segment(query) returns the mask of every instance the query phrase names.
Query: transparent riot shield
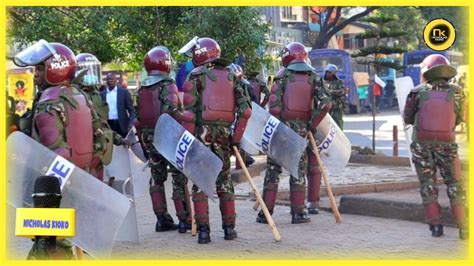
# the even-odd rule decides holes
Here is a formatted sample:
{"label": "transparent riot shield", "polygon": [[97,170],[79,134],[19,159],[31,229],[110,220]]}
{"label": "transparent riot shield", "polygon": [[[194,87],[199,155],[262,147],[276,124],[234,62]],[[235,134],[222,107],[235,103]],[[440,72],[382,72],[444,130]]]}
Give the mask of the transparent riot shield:
{"label": "transparent riot shield", "polygon": [[151,174],[150,170],[147,164],[137,157],[131,150],[121,146],[114,145],[111,163],[105,166],[105,177],[107,178],[113,177],[118,181],[122,180],[122,186],[126,180],[130,178],[129,184],[126,184],[126,190],[119,190],[122,191],[128,191],[127,196],[132,194],[136,197],[144,195],[148,191]]}
{"label": "transparent riot shield", "polygon": [[56,175],[60,180],[62,191],[61,208],[74,208],[76,212],[76,230],[75,235],[71,240],[78,246],[95,258],[107,258],[111,253],[113,244],[121,227],[127,227],[123,223],[130,209],[130,203],[129,199],[89,174],[22,133],[16,132],[11,134],[7,140],[7,201],[10,206],[17,208],[33,205],[31,196],[33,191],[34,180],[39,176],[46,175]]}
{"label": "transparent riot shield", "polygon": [[305,150],[307,141],[296,133],[290,128],[269,113],[257,104],[252,101],[252,114],[248,122],[243,136],[244,142],[244,145],[239,146],[247,152],[251,153],[253,150],[247,150],[249,146],[258,148],[258,150],[263,152],[266,154],[278,164],[290,172],[291,175],[298,176],[298,164],[302,155]]}
{"label": "transparent riot shield", "polygon": [[[395,86],[401,118],[404,126],[404,131],[408,146],[408,150],[410,158],[412,157],[410,146],[412,140],[413,126],[405,125],[403,117],[403,113],[405,108],[406,100],[409,94],[414,88],[414,84],[412,78],[408,76],[403,77],[395,79]],[[410,160],[411,167],[414,172],[415,170],[412,160]]]}
{"label": "transparent riot shield", "polygon": [[330,174],[337,175],[341,173],[349,161],[351,152],[351,143],[329,114],[326,115],[317,127],[314,136],[317,143],[321,159],[325,167],[326,167]]}
{"label": "transparent riot shield", "polygon": [[153,144],[159,153],[165,157],[168,161],[188,178],[212,199],[216,180],[219,173],[222,169],[223,164],[220,158],[191,134],[187,131],[175,120],[167,114],[163,114],[159,118],[155,127],[154,140]]}
{"label": "transparent riot shield", "polygon": [[126,137],[126,138],[130,143],[131,147],[130,148],[136,156],[137,157],[143,162],[145,162],[148,160],[147,159],[139,141],[139,139],[137,135],[136,129],[137,128],[133,127],[132,128],[128,133]]}
{"label": "transparent riot shield", "polygon": [[[131,207],[125,219],[124,227],[120,229],[116,241],[124,241],[139,242],[135,203],[135,199],[136,197],[144,194],[149,185],[149,181],[151,177],[150,169],[148,168],[146,163],[142,162],[132,151],[122,146],[114,146],[111,163],[105,167],[105,180],[116,190],[129,198],[130,200]],[[136,230],[130,230],[134,226]]]}

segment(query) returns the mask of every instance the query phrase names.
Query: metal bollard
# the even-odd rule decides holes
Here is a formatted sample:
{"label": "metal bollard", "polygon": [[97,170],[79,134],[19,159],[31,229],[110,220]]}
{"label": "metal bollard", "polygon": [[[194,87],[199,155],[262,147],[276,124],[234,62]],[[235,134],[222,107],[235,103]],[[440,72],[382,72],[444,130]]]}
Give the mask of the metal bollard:
{"label": "metal bollard", "polygon": [[394,157],[398,157],[398,129],[397,125],[394,125],[393,128],[393,155]]}

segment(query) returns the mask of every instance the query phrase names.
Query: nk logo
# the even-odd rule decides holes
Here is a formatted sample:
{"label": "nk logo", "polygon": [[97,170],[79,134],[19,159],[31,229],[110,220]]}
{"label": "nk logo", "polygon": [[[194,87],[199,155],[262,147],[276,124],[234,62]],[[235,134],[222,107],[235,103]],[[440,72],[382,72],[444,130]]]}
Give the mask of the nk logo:
{"label": "nk logo", "polygon": [[182,135],[178,142],[175,153],[175,160],[177,168],[181,171],[183,171],[185,167],[185,162],[186,158],[191,146],[195,139],[195,138],[192,134],[187,131],[185,131]]}
{"label": "nk logo", "polygon": [[264,152],[268,154],[270,147],[270,143],[278,125],[279,125],[280,121],[273,116],[270,116],[265,125],[262,133],[261,142],[261,146]]}
{"label": "nk logo", "polygon": [[62,190],[67,181],[70,177],[75,167],[76,166],[67,160],[59,156],[58,155],[49,167],[48,172],[47,170],[46,175],[50,176],[54,176],[58,178],[60,182],[61,191]]}

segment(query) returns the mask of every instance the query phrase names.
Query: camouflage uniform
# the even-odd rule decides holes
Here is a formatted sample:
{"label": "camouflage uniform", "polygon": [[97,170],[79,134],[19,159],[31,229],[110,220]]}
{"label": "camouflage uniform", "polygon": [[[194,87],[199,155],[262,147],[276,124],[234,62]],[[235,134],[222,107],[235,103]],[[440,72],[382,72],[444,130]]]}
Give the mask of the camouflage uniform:
{"label": "camouflage uniform", "polygon": [[[182,174],[163,157],[156,149],[153,144],[155,128],[151,128],[143,125],[142,117],[138,117],[139,124],[138,131],[139,137],[143,144],[144,149],[149,157],[149,165],[151,169],[152,178],[150,181],[150,195],[152,200],[154,212],[158,218],[156,231],[162,231],[159,227],[160,220],[163,220],[163,231],[166,223],[170,224],[173,220],[167,210],[164,182],[167,180],[168,172],[171,172],[173,181],[173,198],[176,210],[176,214],[180,222],[191,225],[190,206],[190,198],[189,191],[187,187],[187,178]],[[175,83],[173,79],[163,76],[163,80],[157,83],[147,87],[143,86],[140,90],[148,89],[153,90],[158,90],[161,109],[157,112],[160,114],[167,113],[175,117],[183,107],[177,95],[177,91],[171,91],[167,89],[170,85],[174,86]],[[139,114],[142,115],[146,111],[151,112],[151,110],[142,110],[139,105]],[[138,99],[139,104],[142,102]],[[153,107],[158,109],[158,106]]]}
{"label": "camouflage uniform", "polygon": [[[302,137],[306,139],[311,124],[320,114],[323,106],[331,101],[323,88],[321,78],[314,72],[308,69],[304,72],[293,71],[290,64],[289,69],[285,69],[282,74],[278,74],[275,78],[275,82],[272,88],[272,94],[270,98],[270,112],[278,118]],[[307,120],[286,120],[272,110],[277,109],[284,109],[283,100],[287,83],[294,80],[294,75],[304,73],[308,74],[310,83],[313,89],[312,93],[313,97],[312,102],[311,119]],[[291,214],[304,215],[304,198],[306,187],[306,176],[308,173],[308,156],[305,152],[300,159],[298,167],[298,176],[290,176],[290,190]],[[281,166],[277,165],[274,161],[269,158],[267,160],[267,168],[265,176],[263,195],[264,200],[271,214],[274,208],[276,195],[278,190],[279,176],[282,171]],[[257,218],[257,222],[265,223],[266,221],[261,211]]]}
{"label": "camouflage uniform", "polygon": [[[185,82],[185,111],[195,114],[195,121],[189,122],[196,125],[195,136],[221,159],[223,163],[223,167],[216,180],[216,189],[220,202],[220,208],[222,216],[222,224],[226,235],[226,239],[233,239],[234,237],[227,238],[226,228],[231,228],[230,232],[233,232],[236,218],[234,200],[234,189],[230,174],[230,157],[233,153],[232,148],[232,140],[236,134],[242,134],[243,130],[238,125],[239,121],[250,109],[249,105],[250,101],[245,90],[231,71],[226,76],[234,85],[234,99],[228,99],[229,102],[235,102],[236,107],[234,121],[237,121],[233,133],[231,130],[232,121],[218,121],[210,122],[203,119],[204,108],[211,103],[204,103],[203,95],[205,90],[211,89],[203,86],[208,79],[213,80],[217,79],[214,75],[215,71],[221,71],[226,68],[217,64],[200,66],[192,71]],[[205,227],[209,228],[208,199],[205,193],[195,185],[193,187],[193,200],[195,208],[195,220],[199,227]],[[186,101],[186,98],[193,99],[192,101]],[[201,243],[208,243],[205,240]]]}
{"label": "camouflage uniform", "polygon": [[84,86],[80,89],[85,92],[89,99],[89,106],[92,112],[94,139],[94,156],[92,164],[91,174],[98,178],[99,180],[103,181],[104,169],[104,165],[110,164],[112,157],[113,145],[122,145],[124,140],[120,135],[111,129],[107,121],[109,109],[107,103],[102,98],[97,87],[95,86]]}
{"label": "camouflage uniform", "polygon": [[338,126],[343,130],[343,116],[345,108],[345,99],[346,99],[345,95],[346,91],[344,85],[342,81],[336,77],[331,80],[327,79],[323,79],[323,83],[325,88],[327,92],[331,97],[332,104],[332,108],[330,114]]}
{"label": "camouflage uniform", "polygon": [[[447,92],[446,102],[454,101],[454,114],[449,114],[456,120],[451,122],[456,125],[462,122],[462,109],[463,103],[457,99],[464,99],[455,95],[463,91],[453,85],[449,85],[443,80],[439,80],[426,84],[421,84],[409,94],[404,112],[404,119],[406,124],[413,124],[414,128],[411,145],[412,159],[421,185],[420,192],[425,210],[426,217],[432,231],[435,226],[441,226],[440,233],[437,235],[433,232],[433,236],[438,236],[443,235],[442,231],[441,219],[438,200],[438,189],[436,183],[436,172],[438,168],[447,188],[447,192],[455,219],[460,229],[460,235],[463,239],[467,233],[468,224],[466,219],[467,205],[466,193],[463,182],[461,178],[461,172],[460,163],[457,150],[458,146],[454,141],[454,127],[446,130],[453,136],[451,141],[426,141],[420,135],[419,131],[426,126],[421,126],[420,121],[422,119],[420,114],[423,102],[429,98],[428,93],[431,91]],[[443,110],[440,112],[445,112],[450,110]],[[435,119],[444,119],[439,117]],[[432,123],[441,123],[439,121]]]}

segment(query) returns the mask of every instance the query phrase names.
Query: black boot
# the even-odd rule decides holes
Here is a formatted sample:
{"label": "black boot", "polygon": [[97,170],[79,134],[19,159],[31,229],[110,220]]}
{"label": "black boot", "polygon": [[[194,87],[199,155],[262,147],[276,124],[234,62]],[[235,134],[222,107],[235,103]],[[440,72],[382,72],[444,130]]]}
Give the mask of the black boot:
{"label": "black boot", "polygon": [[202,224],[204,225],[199,225],[198,228],[199,232],[198,233],[198,243],[201,244],[209,244],[207,243],[211,242],[210,235],[210,230],[208,225]]}
{"label": "black boot", "polygon": [[444,234],[443,229],[443,225],[430,225],[430,230],[432,233],[432,237],[440,237]]}
{"label": "black boot", "polygon": [[[257,223],[268,224],[268,222],[263,212],[264,211],[260,211],[257,216],[256,221]],[[272,214],[271,212],[270,214]]]}
{"label": "black boot", "polygon": [[291,223],[294,224],[306,223],[311,221],[309,217],[308,217],[306,212],[305,211],[301,213],[294,213],[292,214],[292,218]]}
{"label": "black boot", "polygon": [[163,216],[157,216],[157,220],[156,224],[155,229],[156,232],[160,232],[172,230],[176,230],[178,228],[171,217]]}
{"label": "black boot", "polygon": [[315,202],[308,202],[307,206],[308,214],[319,214],[319,204]]}
{"label": "black boot", "polygon": [[235,240],[233,239],[237,238],[237,231],[235,230],[233,225],[225,225],[227,226],[223,226],[224,232],[224,239],[227,240]]}
{"label": "black boot", "polygon": [[185,221],[179,221],[178,226],[178,231],[179,233],[183,233],[183,234],[187,232],[187,230],[191,230],[191,224],[190,224]]}

